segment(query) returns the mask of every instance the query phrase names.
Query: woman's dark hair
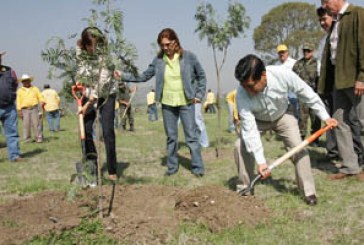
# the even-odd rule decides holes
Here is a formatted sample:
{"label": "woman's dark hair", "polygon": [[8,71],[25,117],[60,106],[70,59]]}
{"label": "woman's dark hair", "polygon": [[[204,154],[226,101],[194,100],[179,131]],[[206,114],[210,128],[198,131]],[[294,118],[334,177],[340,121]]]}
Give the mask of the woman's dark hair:
{"label": "woman's dark hair", "polygon": [[[167,38],[168,40],[173,41],[175,42],[175,46],[174,50],[175,52],[180,54],[180,55],[182,58],[183,50],[180,44],[178,37],[176,33],[173,29],[169,28],[166,28],[162,30],[158,35],[157,41],[158,45],[161,45],[161,42],[163,38]],[[158,52],[158,57],[162,57],[164,53],[163,50],[160,50],[159,54]]]}
{"label": "woman's dark hair", "polygon": [[321,6],[320,7],[316,9],[316,12],[318,17],[322,17],[326,15],[332,16],[331,15],[331,13],[326,9]]}
{"label": "woman's dark hair", "polygon": [[96,27],[88,27],[84,29],[81,34],[81,49],[86,50],[86,45],[88,45],[92,44],[93,40],[95,40],[95,44],[96,46],[101,48],[102,47],[104,48],[106,45],[106,41],[105,37],[101,31],[101,30]]}
{"label": "woman's dark hair", "polygon": [[249,54],[240,60],[236,66],[235,71],[235,78],[242,83],[244,83],[251,77],[253,81],[257,81],[261,79],[262,73],[267,70],[266,69],[264,64],[262,60],[256,56],[251,54]]}

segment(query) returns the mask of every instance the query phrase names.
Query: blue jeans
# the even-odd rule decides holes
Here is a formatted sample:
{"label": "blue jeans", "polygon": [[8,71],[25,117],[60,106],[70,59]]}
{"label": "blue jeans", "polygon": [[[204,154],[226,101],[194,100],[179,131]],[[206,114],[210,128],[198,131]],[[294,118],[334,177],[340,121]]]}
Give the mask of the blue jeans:
{"label": "blue jeans", "polygon": [[228,107],[229,114],[228,118],[229,132],[235,132],[234,116],[233,113],[234,115],[233,110],[234,112],[233,107],[235,106],[229,103],[227,103]]}
{"label": "blue jeans", "polygon": [[[148,105],[148,120],[151,121],[158,120],[158,111],[157,106],[154,102],[154,104]],[[154,115],[154,120],[153,118]]]}
{"label": "blue jeans", "polygon": [[8,157],[11,162],[20,156],[19,140],[18,127],[18,119],[15,104],[2,108],[0,108],[0,118],[2,122],[4,128],[8,150]]}
{"label": "blue jeans", "polygon": [[55,131],[59,131],[60,129],[60,110],[55,110],[53,111],[48,111],[46,112],[48,124],[49,126],[49,130],[53,132]]}
{"label": "blue jeans", "polygon": [[196,103],[195,106],[195,117],[196,123],[200,132],[200,138],[199,142],[201,146],[205,148],[209,147],[209,141],[207,132],[206,128],[202,114],[201,109],[201,103]]}
{"label": "blue jeans", "polygon": [[202,160],[201,151],[201,147],[199,143],[200,134],[195,119],[195,108],[194,104],[191,104],[183,106],[177,106],[175,107],[162,104],[162,112],[164,127],[167,138],[167,150],[168,154],[167,159],[167,166],[168,168],[167,173],[173,173],[177,172],[179,167],[177,154],[178,148],[178,120],[180,117],[182,124],[186,143],[190,150],[191,156],[191,171],[196,174],[204,174],[204,165]]}

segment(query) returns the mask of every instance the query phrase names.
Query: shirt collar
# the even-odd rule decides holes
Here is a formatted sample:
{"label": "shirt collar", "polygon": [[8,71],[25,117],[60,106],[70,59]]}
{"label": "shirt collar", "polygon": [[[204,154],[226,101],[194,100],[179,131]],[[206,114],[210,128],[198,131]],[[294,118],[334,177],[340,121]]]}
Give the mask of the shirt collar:
{"label": "shirt collar", "polygon": [[350,4],[347,2],[345,2],[345,3],[341,9],[340,10],[338,14],[334,19],[336,20],[334,21],[340,21],[343,15],[346,11]]}

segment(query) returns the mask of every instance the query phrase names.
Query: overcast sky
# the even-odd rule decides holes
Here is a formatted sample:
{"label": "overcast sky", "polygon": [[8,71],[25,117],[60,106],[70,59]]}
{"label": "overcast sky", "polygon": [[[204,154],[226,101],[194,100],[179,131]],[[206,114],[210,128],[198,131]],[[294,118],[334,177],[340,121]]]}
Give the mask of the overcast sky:
{"label": "overcast sky", "polygon": [[[19,78],[24,72],[35,76],[34,84],[41,87],[46,83],[50,83],[52,87],[61,88],[60,81],[49,81],[47,77],[48,64],[42,61],[40,55],[41,50],[45,48],[46,41],[53,36],[57,36],[65,38],[69,35],[75,33],[79,34],[88,24],[81,19],[89,16],[89,10],[94,7],[91,0],[2,0],[0,19],[2,33],[0,39],[0,52],[6,51],[7,55],[3,57],[3,64],[12,66]],[[151,43],[155,42],[159,31],[166,27],[171,27],[177,32],[183,48],[192,51],[197,55],[207,74],[208,88],[216,90],[216,76],[211,48],[207,47],[207,40],[200,41],[197,34],[193,32],[197,26],[194,17],[199,0],[124,0],[116,2],[116,7],[122,10],[124,17],[124,37],[136,46],[139,57],[136,63],[140,71],[145,70],[153,57]],[[251,24],[245,38],[241,37],[233,40],[228,52],[228,58],[222,72],[222,93],[236,87],[237,83],[233,75],[235,65],[240,58],[250,53],[254,53],[252,34],[254,30],[260,23],[262,15],[266,14],[270,9],[286,2],[298,2],[283,0],[240,0],[244,5],[248,15],[251,19]],[[225,20],[228,4],[228,0],[204,0],[211,3],[221,17]],[[300,0],[306,2],[319,6],[321,0]],[[364,6],[364,0],[352,0],[348,2]],[[147,86],[151,86],[154,82],[153,78]]]}

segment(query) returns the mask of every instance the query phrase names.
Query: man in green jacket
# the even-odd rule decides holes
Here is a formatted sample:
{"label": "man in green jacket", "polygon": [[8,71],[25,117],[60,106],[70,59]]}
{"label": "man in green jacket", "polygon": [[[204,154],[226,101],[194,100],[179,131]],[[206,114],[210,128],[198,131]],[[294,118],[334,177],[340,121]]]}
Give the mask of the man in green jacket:
{"label": "man in green jacket", "polygon": [[321,0],[322,6],[333,14],[334,22],[326,40],[321,63],[322,63],[318,92],[322,94],[333,91],[334,109],[334,113],[333,117],[337,119],[339,123],[335,131],[337,138],[339,153],[343,160],[343,167],[339,169],[338,173],[329,177],[333,180],[346,178],[355,175],[360,180],[364,180],[364,174],[360,174],[361,170],[358,160],[358,156],[354,150],[352,137],[353,133],[350,127],[349,113],[353,109],[356,111],[358,119],[361,125],[361,140],[364,144],[364,100],[362,96],[364,92],[364,9],[360,7],[351,5],[344,0]]}

